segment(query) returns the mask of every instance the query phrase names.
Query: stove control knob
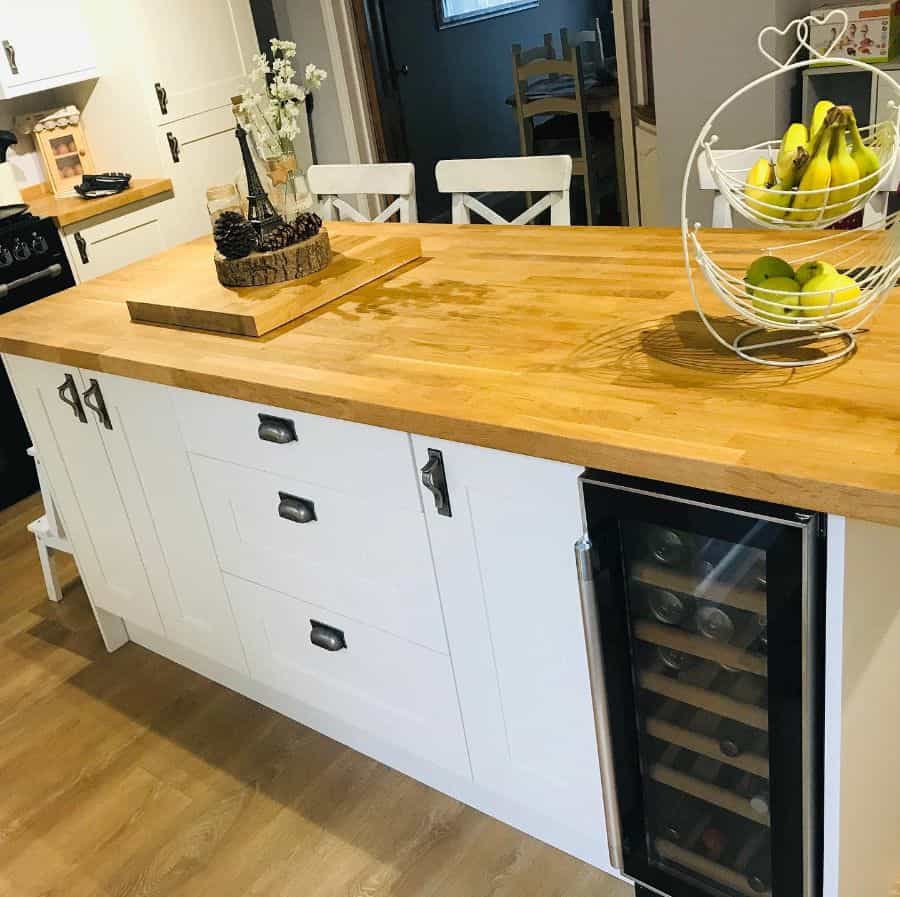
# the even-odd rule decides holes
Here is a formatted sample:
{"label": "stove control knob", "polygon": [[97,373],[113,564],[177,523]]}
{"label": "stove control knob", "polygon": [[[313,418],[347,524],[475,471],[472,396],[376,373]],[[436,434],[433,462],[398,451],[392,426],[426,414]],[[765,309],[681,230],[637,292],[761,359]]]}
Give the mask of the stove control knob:
{"label": "stove control knob", "polygon": [[13,257],[9,249],[4,246],[0,246],[0,268],[9,267],[13,262]]}
{"label": "stove control knob", "polygon": [[45,238],[41,235],[37,233],[32,233],[31,250],[36,255],[41,255],[47,252],[48,248],[48,244]]}
{"label": "stove control knob", "polygon": [[27,244],[22,239],[17,237],[14,241],[12,251],[14,258],[20,261],[26,260],[31,256],[31,251]]}

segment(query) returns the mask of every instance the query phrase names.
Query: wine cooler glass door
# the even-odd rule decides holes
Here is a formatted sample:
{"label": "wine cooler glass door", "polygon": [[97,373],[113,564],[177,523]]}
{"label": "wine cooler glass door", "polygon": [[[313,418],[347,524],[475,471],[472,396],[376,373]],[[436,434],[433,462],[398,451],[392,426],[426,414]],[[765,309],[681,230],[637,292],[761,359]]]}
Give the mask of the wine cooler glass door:
{"label": "wine cooler glass door", "polygon": [[762,516],[584,483],[612,740],[624,871],[650,887],[674,897],[702,895],[801,897],[809,854],[803,836],[812,790],[813,754],[802,747],[811,737],[812,707],[803,668],[811,663],[804,611],[809,609],[811,525],[788,509],[765,506]]}

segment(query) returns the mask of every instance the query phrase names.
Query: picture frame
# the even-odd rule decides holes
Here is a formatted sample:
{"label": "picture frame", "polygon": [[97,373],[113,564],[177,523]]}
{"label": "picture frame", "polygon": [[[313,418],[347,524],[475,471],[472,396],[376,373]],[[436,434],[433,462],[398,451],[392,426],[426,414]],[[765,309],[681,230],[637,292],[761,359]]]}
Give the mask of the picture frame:
{"label": "picture frame", "polygon": [[442,30],[472,23],[499,16],[535,8],[539,6],[540,0],[434,0],[435,19],[438,30]]}

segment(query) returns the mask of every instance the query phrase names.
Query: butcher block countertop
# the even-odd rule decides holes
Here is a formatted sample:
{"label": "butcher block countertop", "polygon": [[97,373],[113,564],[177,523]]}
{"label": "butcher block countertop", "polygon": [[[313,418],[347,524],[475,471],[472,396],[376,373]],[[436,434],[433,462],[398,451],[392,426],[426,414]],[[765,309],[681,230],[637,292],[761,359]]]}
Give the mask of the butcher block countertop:
{"label": "butcher block countertop", "polygon": [[[162,282],[179,291],[179,273],[197,253],[209,259],[209,278],[214,278],[211,239],[201,239],[0,317],[0,351],[273,405],[900,526],[900,293],[894,293],[859,340],[860,350],[845,363],[789,370],[755,366],[718,347],[699,322],[688,289],[679,231],[664,229],[564,228],[428,225],[366,225],[328,224],[333,234],[388,233],[421,238],[424,258],[263,338],[216,335],[130,322],[125,303]],[[767,235],[723,231],[705,238],[743,267],[756,256]]]}
{"label": "butcher block countertop", "polygon": [[148,178],[144,179],[132,179],[129,188],[117,194],[88,200],[76,195],[58,197],[49,192],[45,185],[30,188],[23,191],[23,198],[29,205],[29,211],[34,215],[53,218],[60,227],[86,222],[99,215],[154,197],[170,198],[162,194],[172,194],[173,189],[172,180],[165,178]]}

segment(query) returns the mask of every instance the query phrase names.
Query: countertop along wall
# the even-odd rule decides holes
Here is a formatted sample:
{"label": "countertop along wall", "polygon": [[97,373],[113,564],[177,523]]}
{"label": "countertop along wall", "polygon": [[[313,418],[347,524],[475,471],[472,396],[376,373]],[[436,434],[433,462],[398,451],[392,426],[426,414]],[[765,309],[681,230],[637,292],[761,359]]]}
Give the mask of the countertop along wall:
{"label": "countertop along wall", "polygon": [[[681,226],[681,186],[687,159],[700,128],[715,109],[734,92],[773,68],[758,52],[757,35],[765,25],[785,26],[790,20],[810,13],[809,0],[651,0],[651,17],[661,199],[665,226]],[[752,91],[722,117],[719,132],[721,148],[748,146],[764,140],[779,138],[790,121],[793,107],[799,115],[799,77],[789,75],[773,80]],[[689,218],[710,223],[712,196],[695,189],[689,197]],[[794,43],[782,40],[782,52]]]}

